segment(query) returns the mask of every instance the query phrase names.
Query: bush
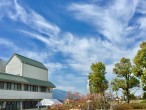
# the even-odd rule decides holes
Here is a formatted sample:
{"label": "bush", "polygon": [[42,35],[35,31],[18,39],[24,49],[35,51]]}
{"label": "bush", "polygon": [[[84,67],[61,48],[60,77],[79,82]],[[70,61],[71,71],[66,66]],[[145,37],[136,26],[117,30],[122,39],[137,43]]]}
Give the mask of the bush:
{"label": "bush", "polygon": [[146,86],[145,87],[144,85],[143,90],[146,91]]}
{"label": "bush", "polygon": [[126,110],[139,109],[146,109],[146,103],[133,103],[129,104],[122,104],[113,106],[113,110]]}
{"label": "bush", "polygon": [[131,100],[133,100],[137,98],[133,95],[135,94],[130,94],[129,96]]}
{"label": "bush", "polygon": [[139,103],[146,103],[146,100],[143,100]]}
{"label": "bush", "polygon": [[146,109],[146,103],[131,103],[130,106],[134,109]]}
{"label": "bush", "polygon": [[67,98],[62,105],[56,105],[52,106],[50,110],[62,110],[75,109],[79,109],[86,110],[88,107],[93,110],[100,109],[108,109],[110,108],[110,104],[104,100],[103,95],[99,94],[89,94],[85,96],[83,96],[78,93],[73,93],[69,92],[67,96]]}
{"label": "bush", "polygon": [[146,92],[144,92],[143,95],[143,99],[146,99]]}
{"label": "bush", "polygon": [[113,106],[113,110],[132,110],[132,107],[128,104],[119,104],[121,105],[117,105]]}

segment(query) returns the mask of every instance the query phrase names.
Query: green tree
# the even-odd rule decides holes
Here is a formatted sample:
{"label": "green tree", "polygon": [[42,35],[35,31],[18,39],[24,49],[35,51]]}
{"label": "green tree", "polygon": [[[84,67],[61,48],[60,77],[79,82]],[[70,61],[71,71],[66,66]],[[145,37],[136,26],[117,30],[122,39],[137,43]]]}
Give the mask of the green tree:
{"label": "green tree", "polygon": [[130,101],[131,94],[130,93],[130,89],[134,88],[135,87],[139,87],[139,81],[132,73],[132,66],[130,60],[126,58],[122,58],[119,63],[116,63],[114,68],[113,69],[114,74],[116,74],[118,78],[117,78],[112,81],[113,89],[113,90],[118,91],[120,89],[124,90],[123,91],[124,96],[126,96],[125,99],[128,104]]}
{"label": "green tree", "polygon": [[133,68],[133,73],[138,77],[141,79],[143,90],[146,91],[146,42],[142,42],[140,45],[140,49],[139,50],[134,58],[134,64],[135,64]]}
{"label": "green tree", "polygon": [[108,82],[105,77],[106,72],[105,71],[105,65],[101,62],[97,62],[99,63],[92,64],[91,67],[91,72],[89,76],[89,77],[91,81],[91,93],[98,93],[103,94],[103,97],[106,89],[107,91],[108,86]]}

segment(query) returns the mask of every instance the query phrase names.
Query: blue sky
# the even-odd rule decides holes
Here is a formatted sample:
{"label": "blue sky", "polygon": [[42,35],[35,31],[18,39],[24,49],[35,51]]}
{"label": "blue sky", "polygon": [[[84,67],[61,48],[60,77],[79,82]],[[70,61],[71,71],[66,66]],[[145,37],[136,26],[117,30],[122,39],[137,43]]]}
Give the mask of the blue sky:
{"label": "blue sky", "polygon": [[101,61],[106,64],[107,78],[110,81],[114,76],[112,73],[112,69],[115,63],[122,57],[130,58],[132,60],[138,49],[141,41],[146,41],[146,0],[85,0],[19,0],[1,0],[0,3],[0,58],[6,61],[11,57],[13,53],[18,53],[25,56],[35,59],[44,63],[48,67],[49,71],[49,80],[53,82],[57,87],[58,89],[65,90],[78,91],[82,93],[86,93],[87,76],[90,71],[90,65],[96,62]]}

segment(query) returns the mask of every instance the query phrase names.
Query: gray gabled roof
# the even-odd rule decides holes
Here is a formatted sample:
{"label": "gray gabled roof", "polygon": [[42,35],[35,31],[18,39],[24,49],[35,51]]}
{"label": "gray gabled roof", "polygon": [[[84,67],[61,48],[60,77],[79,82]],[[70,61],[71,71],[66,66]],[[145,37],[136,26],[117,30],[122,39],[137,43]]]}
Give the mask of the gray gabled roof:
{"label": "gray gabled roof", "polygon": [[15,56],[23,63],[24,63],[37,67],[47,70],[48,70],[42,63],[32,59],[26,57],[15,53],[10,59],[7,64],[8,64],[11,59]]}
{"label": "gray gabled roof", "polygon": [[0,72],[0,81],[1,81],[16,82],[26,84],[35,85],[44,86],[52,88],[55,88],[55,85],[52,83],[48,81],[39,80],[37,79],[29,78],[21,76],[14,75],[6,73],[4,73]]}

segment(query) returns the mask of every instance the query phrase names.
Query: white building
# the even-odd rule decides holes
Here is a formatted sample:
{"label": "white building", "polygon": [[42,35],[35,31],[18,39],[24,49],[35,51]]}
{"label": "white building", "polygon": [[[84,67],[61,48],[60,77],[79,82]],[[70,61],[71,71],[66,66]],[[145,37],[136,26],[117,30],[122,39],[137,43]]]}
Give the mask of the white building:
{"label": "white building", "polygon": [[55,85],[48,81],[48,70],[43,64],[39,62],[26,57],[22,56],[18,54],[14,54],[7,63],[6,68],[6,73],[4,73],[0,72],[0,110],[3,108],[5,108],[1,110],[26,110],[30,109],[35,110],[36,106],[37,102],[45,98],[52,98],[52,94],[51,92],[54,87],[55,89]]}
{"label": "white building", "polygon": [[0,61],[0,72],[5,72],[5,68],[6,62],[4,62],[1,58]]}

